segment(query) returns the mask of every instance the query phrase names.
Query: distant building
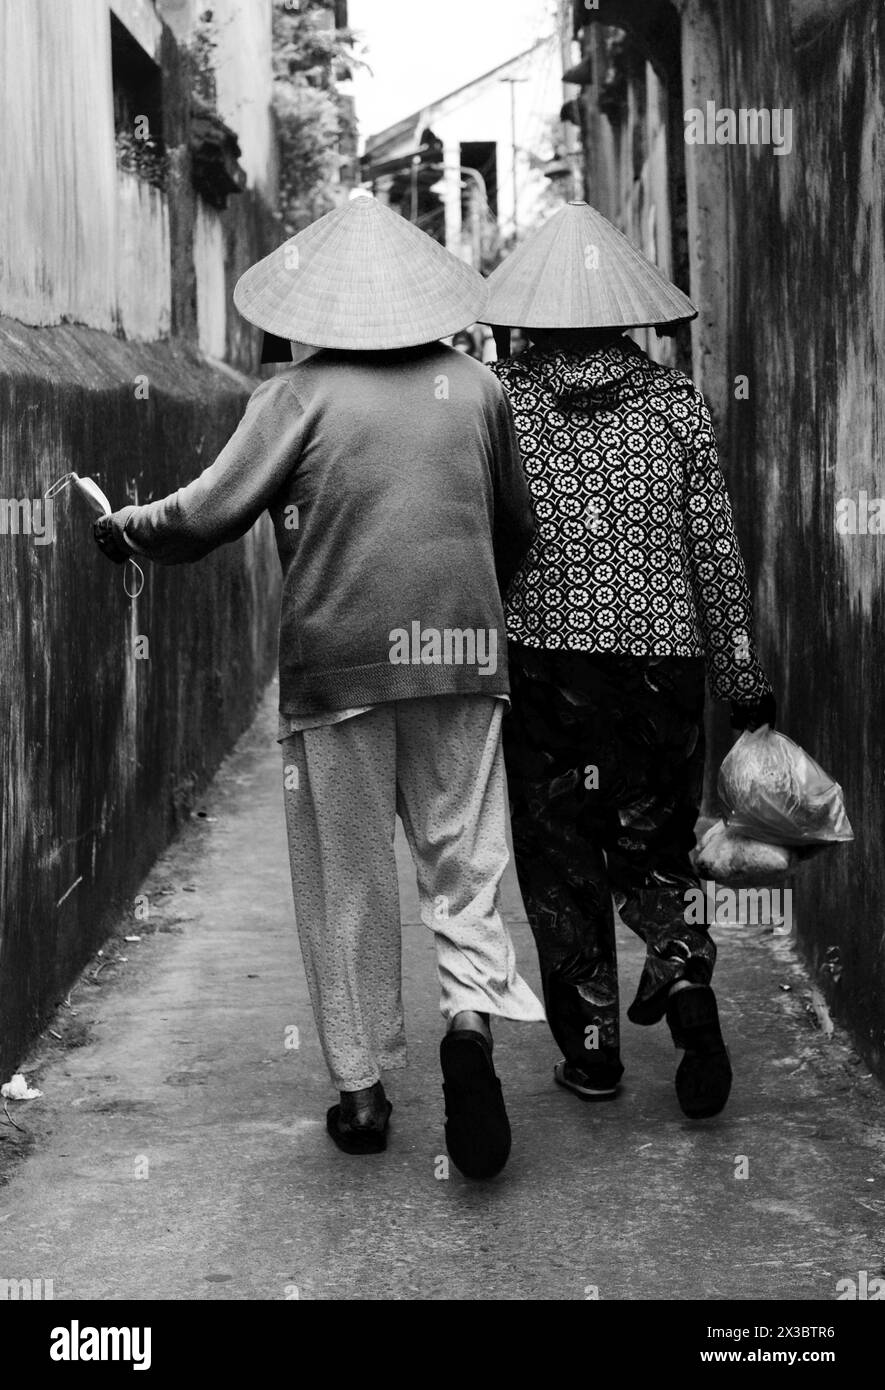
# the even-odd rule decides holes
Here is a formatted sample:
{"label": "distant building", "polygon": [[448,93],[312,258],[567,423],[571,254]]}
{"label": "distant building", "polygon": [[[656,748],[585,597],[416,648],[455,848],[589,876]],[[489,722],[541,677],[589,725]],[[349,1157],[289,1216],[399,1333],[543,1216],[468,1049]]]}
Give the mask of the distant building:
{"label": "distant building", "polygon": [[[536,224],[565,197],[573,196],[579,170],[574,127],[563,126],[562,37],[557,32],[506,62],[366,139],[362,176],[381,197],[470,263],[487,270],[513,238]],[[561,172],[554,184],[545,171],[556,164]]]}

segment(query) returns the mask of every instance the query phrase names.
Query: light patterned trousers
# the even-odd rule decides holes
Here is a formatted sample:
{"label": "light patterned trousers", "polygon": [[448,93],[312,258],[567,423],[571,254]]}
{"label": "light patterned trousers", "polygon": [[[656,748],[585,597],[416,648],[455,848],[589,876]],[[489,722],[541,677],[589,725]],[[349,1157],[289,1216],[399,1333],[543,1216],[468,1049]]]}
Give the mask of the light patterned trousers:
{"label": "light patterned trousers", "polygon": [[401,818],[417,872],[422,921],[435,933],[443,1018],[468,1009],[522,1021],[544,1020],[543,1006],[517,972],[512,941],[497,907],[499,886],[509,859],[505,833],[506,793],[500,734],[504,701],[481,695],[446,695],[388,702],[340,723],[307,729],[282,740],[287,828],[296,917],[312,1005],[326,1061],[336,1087],[346,1092],[372,1086],[382,1071],[407,1064],[401,988],[401,923],[394,841],[396,814]]}

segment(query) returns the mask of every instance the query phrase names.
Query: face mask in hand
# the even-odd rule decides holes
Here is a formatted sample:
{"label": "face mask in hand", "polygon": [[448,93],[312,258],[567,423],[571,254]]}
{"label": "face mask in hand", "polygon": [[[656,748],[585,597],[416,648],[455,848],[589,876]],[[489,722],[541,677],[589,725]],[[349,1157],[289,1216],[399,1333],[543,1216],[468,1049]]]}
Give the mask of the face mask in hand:
{"label": "face mask in hand", "polygon": [[[111,515],[113,509],[106,495],[94,480],[88,477],[82,478],[73,470],[55,482],[44,495],[48,499],[52,498],[69,485],[73,486],[78,495],[83,498],[93,517],[98,518]],[[139,596],[144,586],[145,579],[143,571],[134,559],[128,558],[125,563],[123,578],[123,586],[127,596],[133,599]],[[127,582],[129,564],[133,567],[136,576],[134,585],[130,586]]]}

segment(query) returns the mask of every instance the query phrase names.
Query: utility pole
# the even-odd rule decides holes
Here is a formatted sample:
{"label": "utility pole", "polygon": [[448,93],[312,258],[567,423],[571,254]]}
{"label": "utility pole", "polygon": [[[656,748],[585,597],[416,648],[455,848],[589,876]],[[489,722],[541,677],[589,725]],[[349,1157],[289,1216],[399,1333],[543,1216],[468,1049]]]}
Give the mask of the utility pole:
{"label": "utility pole", "polygon": [[480,269],[482,261],[482,233],[483,221],[487,218],[493,222],[497,220],[491,210],[488,200],[488,192],[485,179],[481,171],[473,167],[460,164],[451,164],[435,163],[426,167],[437,169],[442,173],[457,171],[460,176],[466,176],[472,185],[471,212],[472,250],[474,268]]}
{"label": "utility pole", "polygon": [[410,181],[410,220],[413,224],[418,222],[418,173],[421,163],[421,158],[420,154],[415,154],[411,160]]}
{"label": "utility pole", "polygon": [[511,130],[512,159],[513,207],[513,220],[514,242],[518,233],[518,194],[517,161],[518,149],[516,135],[516,114],[515,87],[516,83],[527,81],[526,77],[509,76],[511,77],[500,78],[499,82],[510,84]]}

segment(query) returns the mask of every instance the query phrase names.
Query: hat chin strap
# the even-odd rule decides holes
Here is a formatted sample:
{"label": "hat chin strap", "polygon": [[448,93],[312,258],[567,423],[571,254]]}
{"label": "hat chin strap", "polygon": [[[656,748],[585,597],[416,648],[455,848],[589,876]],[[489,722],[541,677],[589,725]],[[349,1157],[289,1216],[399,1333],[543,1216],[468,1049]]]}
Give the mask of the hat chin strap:
{"label": "hat chin strap", "polygon": [[501,359],[510,356],[510,339],[511,331],[510,327],[497,325],[492,325],[492,331],[495,344],[497,358]]}
{"label": "hat chin strap", "polygon": [[272,363],[291,362],[292,354],[289,340],[264,331],[263,336],[262,349],[260,361],[262,365]]}

